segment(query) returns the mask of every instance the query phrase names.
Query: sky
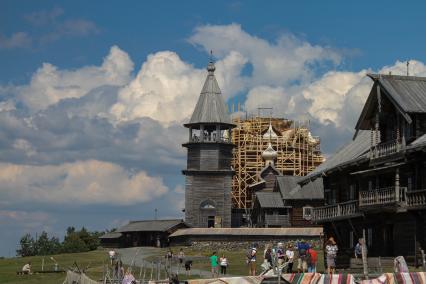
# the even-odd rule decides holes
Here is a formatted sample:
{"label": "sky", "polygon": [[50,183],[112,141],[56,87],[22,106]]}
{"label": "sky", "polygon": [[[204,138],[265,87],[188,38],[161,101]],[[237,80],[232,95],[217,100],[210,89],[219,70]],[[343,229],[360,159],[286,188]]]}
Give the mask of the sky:
{"label": "sky", "polygon": [[186,166],[185,149],[181,147],[188,135],[182,124],[188,121],[205,79],[210,49],[215,59],[217,79],[228,104],[241,104],[246,112],[254,115],[259,107],[272,107],[274,116],[310,122],[312,134],[321,137],[322,151],[328,156],[352,138],[355,123],[372,85],[366,73],[407,74],[406,60],[410,60],[409,75],[426,76],[425,2],[414,1],[409,5],[380,1],[354,1],[350,3],[339,1],[209,1],[0,1],[0,226],[0,256],[14,256],[20,236],[45,230],[52,235],[62,237],[67,226],[85,227],[91,230],[111,229],[132,220],[153,218],[156,207],[160,218],[183,217],[184,181],[181,171]]}

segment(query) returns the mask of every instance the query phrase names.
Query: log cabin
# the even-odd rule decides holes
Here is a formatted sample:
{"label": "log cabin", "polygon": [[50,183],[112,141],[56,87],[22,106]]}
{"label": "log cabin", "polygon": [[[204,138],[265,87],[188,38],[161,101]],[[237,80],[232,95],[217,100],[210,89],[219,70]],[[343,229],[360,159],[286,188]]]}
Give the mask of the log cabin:
{"label": "log cabin", "polygon": [[316,224],[323,225],[325,234],[336,238],[339,248],[340,266],[345,266],[353,253],[353,249],[358,239],[365,233],[369,256],[392,257],[402,255],[410,262],[418,263],[417,252],[426,245],[426,78],[422,77],[368,74],[373,81],[373,85],[355,127],[355,134],[352,141],[337,152],[310,174],[298,182],[303,184],[318,180],[322,182],[324,190],[325,205],[313,209],[312,219]]}

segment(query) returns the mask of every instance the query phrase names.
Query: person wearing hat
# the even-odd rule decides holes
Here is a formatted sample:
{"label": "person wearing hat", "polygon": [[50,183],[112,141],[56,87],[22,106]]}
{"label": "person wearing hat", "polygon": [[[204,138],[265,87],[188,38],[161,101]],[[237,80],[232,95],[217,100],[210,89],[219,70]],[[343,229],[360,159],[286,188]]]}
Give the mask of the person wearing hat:
{"label": "person wearing hat", "polygon": [[247,263],[249,267],[249,276],[256,276],[256,257],[257,249],[255,243],[252,248],[250,250],[247,255]]}
{"label": "person wearing hat", "polygon": [[326,248],[325,248],[327,264],[327,270],[329,274],[331,274],[335,272],[336,262],[335,262],[338,250],[338,247],[333,237],[330,237],[326,243]]}

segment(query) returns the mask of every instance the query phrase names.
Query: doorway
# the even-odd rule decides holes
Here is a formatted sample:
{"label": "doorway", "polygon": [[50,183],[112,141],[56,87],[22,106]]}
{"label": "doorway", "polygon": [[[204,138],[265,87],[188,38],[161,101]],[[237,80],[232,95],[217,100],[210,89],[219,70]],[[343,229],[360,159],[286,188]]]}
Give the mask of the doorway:
{"label": "doorway", "polygon": [[215,216],[208,216],[207,221],[207,227],[210,228],[215,227]]}
{"label": "doorway", "polygon": [[394,256],[394,252],[393,247],[394,243],[393,234],[393,224],[386,224],[384,227],[383,236],[384,244],[384,248],[386,256]]}

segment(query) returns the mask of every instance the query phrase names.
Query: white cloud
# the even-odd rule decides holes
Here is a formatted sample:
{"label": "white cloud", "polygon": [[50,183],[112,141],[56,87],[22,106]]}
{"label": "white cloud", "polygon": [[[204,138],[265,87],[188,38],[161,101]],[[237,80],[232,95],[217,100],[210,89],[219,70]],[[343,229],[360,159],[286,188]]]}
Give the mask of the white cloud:
{"label": "white cloud", "polygon": [[332,71],[325,74],[318,80],[310,84],[301,91],[302,97],[310,102],[310,106],[306,111],[314,118],[325,124],[331,121],[335,123],[337,127],[343,126],[338,118],[341,111],[347,94],[355,85],[359,83],[366,74],[366,72],[362,71],[357,73],[351,72],[340,72]]}
{"label": "white cloud", "polygon": [[12,34],[9,38],[0,34],[0,49],[10,49],[15,48],[30,47],[31,45],[32,40],[30,36],[25,32],[17,32],[13,34]]}
{"label": "white cloud", "polygon": [[248,83],[252,86],[260,85],[270,85],[277,86],[290,84],[294,80],[301,81],[305,81],[311,78],[313,74],[313,65],[327,63],[338,64],[342,57],[334,50],[320,46],[312,45],[308,42],[300,39],[293,35],[287,34],[280,36],[275,43],[271,43],[264,39],[249,34],[243,30],[239,24],[232,24],[230,25],[207,25],[196,28],[195,33],[190,37],[189,41],[195,45],[199,45],[207,51],[213,50],[214,53],[220,56],[226,56],[229,52],[234,51],[240,53],[252,65],[253,69],[251,77]]}
{"label": "white cloud", "polygon": [[[340,128],[352,132],[359,115],[373,84],[372,80],[365,75],[369,72],[374,73],[374,71],[368,69],[357,72],[331,71],[326,73],[312,82],[286,87],[272,87],[264,86],[252,88],[248,93],[247,99],[245,105],[249,112],[255,112],[258,106],[273,107],[274,114],[297,119],[302,118],[312,119],[324,125],[333,124],[333,127]],[[384,67],[376,72],[384,75],[390,72],[395,75],[406,75],[406,63],[397,61],[392,65]],[[421,62],[415,60],[411,60],[410,67],[410,74],[417,76],[426,76],[426,66]],[[327,136],[322,140],[327,144]]]}
{"label": "white cloud", "polygon": [[62,24],[58,25],[55,30],[42,36],[39,43],[44,44],[58,40],[65,37],[81,37],[99,33],[99,29],[94,22],[83,19],[68,19],[70,20],[65,20]]}
{"label": "white cloud", "polygon": [[[149,117],[165,124],[169,124],[175,122],[180,122],[190,116],[193,110],[206,77],[207,73],[206,69],[198,69],[189,64],[182,61],[176,53],[168,51],[163,51],[148,56],[147,61],[143,64],[141,69],[135,79],[128,85],[121,90],[118,97],[118,101],[111,109],[111,113],[119,120],[124,121],[131,120],[143,117]],[[216,75],[220,86],[225,97],[230,97],[243,88],[245,79],[239,78],[240,72],[246,61],[238,52],[231,52],[224,59],[217,62]]]}
{"label": "white cloud", "polygon": [[106,203],[120,205],[126,205],[147,202],[163,195],[168,191],[161,178],[149,176],[143,171],[131,175],[121,167],[115,164],[92,160],[56,165],[35,166],[0,163],[0,182],[2,190],[0,193],[1,199],[11,203],[22,202],[30,202],[64,204],[101,204]]}
{"label": "white cloud", "polygon": [[20,87],[17,90],[22,101],[33,110],[40,110],[56,103],[63,99],[70,98],[78,98],[87,94],[90,90],[103,85],[109,85],[122,86],[129,82],[133,68],[133,63],[126,52],[122,51],[118,46],[112,46],[108,56],[104,58],[103,64],[99,67],[95,66],[88,66],[75,70],[61,70],[49,63],[44,63],[35,73],[32,77],[29,85]]}

